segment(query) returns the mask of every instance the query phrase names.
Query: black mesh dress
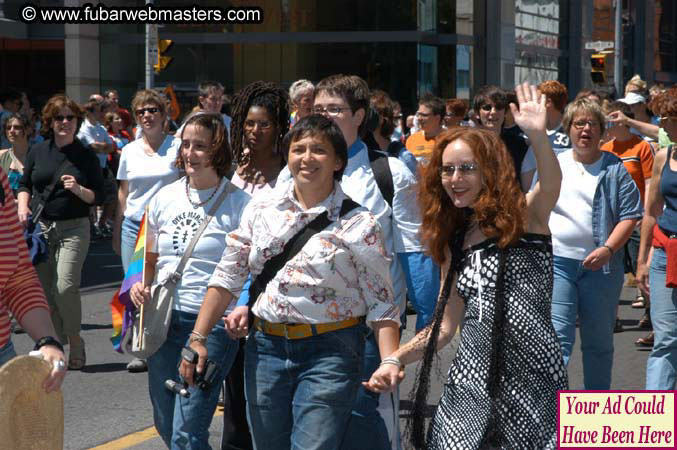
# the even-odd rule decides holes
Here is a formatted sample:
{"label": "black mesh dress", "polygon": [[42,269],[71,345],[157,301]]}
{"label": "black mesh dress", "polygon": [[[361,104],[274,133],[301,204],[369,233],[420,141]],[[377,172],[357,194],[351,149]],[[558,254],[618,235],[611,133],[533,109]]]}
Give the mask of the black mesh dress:
{"label": "black mesh dress", "polygon": [[466,306],[459,348],[449,370],[447,383],[430,428],[427,448],[465,450],[491,448],[510,449],[554,449],[556,445],[556,391],[569,388],[559,344],[551,320],[551,304],[553,281],[552,247],[550,235],[525,234],[515,246],[500,250],[494,240],[487,240],[464,251],[456,287]]}

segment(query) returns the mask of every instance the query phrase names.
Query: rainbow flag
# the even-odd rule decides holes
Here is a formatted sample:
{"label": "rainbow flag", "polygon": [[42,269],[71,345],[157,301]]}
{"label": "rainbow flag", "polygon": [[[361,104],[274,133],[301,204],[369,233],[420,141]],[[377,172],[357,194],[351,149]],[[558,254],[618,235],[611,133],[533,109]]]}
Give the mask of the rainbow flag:
{"label": "rainbow flag", "polygon": [[121,286],[114,295],[111,301],[111,309],[113,330],[113,334],[111,340],[114,350],[123,354],[122,344],[127,331],[133,325],[133,315],[136,309],[131,300],[129,293],[131,288],[135,283],[143,280],[144,266],[146,247],[146,237],[147,233],[146,214],[144,214],[137,237],[135,245],[135,250],[124,278]]}

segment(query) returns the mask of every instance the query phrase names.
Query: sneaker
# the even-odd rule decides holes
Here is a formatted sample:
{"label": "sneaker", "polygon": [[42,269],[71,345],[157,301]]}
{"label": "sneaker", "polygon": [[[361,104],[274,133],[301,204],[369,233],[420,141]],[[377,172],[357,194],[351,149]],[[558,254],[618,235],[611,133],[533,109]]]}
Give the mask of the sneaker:
{"label": "sneaker", "polygon": [[637,309],[645,308],[646,304],[645,303],[645,297],[642,295],[637,295],[637,296],[631,305],[632,308]]}
{"label": "sneaker", "polygon": [[91,225],[90,228],[90,232],[91,240],[100,240],[103,236],[98,226],[96,225]]}
{"label": "sneaker", "polygon": [[105,238],[109,238],[112,237],[113,233],[113,228],[106,224],[103,225],[98,227],[102,236]]}
{"label": "sneaker", "polygon": [[128,363],[126,367],[129,372],[132,373],[138,373],[145,372],[149,369],[148,368],[146,361],[142,359],[136,358],[133,359],[133,360]]}

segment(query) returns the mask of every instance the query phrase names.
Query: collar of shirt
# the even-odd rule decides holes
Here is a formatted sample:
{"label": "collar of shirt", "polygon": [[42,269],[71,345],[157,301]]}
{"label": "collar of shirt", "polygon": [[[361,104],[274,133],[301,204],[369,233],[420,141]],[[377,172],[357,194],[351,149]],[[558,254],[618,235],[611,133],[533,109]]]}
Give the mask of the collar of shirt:
{"label": "collar of shirt", "polygon": [[291,203],[294,208],[310,216],[318,216],[328,210],[328,216],[329,220],[334,221],[338,219],[340,215],[341,206],[345,196],[338,182],[334,180],[334,188],[327,198],[313,207],[306,209],[299,203],[295,196],[294,183],[290,183],[284,195],[283,200]]}
{"label": "collar of shirt", "polygon": [[351,159],[363,150],[366,150],[366,145],[362,140],[358,138],[348,149],[348,158]]}

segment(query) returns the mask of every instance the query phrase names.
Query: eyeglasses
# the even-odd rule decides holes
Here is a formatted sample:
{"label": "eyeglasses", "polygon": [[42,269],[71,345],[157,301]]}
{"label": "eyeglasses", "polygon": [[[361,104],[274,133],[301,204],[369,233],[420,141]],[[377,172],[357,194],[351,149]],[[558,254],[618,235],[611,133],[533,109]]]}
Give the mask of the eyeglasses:
{"label": "eyeglasses", "polygon": [[63,122],[65,118],[68,122],[69,122],[73,120],[75,117],[75,115],[57,115],[53,117],[56,122]]}
{"label": "eyeglasses", "polygon": [[439,172],[441,177],[446,178],[451,178],[456,171],[458,170],[461,175],[466,175],[475,172],[478,168],[477,163],[464,163],[458,166],[450,165],[444,165],[440,167]]}
{"label": "eyeglasses", "polygon": [[337,116],[343,111],[352,109],[349,107],[327,106],[328,107],[316,106],[312,109],[314,114],[324,115],[325,113],[333,117]]}
{"label": "eyeglasses", "polygon": [[416,117],[427,118],[435,114],[430,113],[416,112],[415,115]]}
{"label": "eyeglasses", "polygon": [[505,106],[501,105],[495,105],[487,103],[485,104],[483,104],[480,108],[482,111],[489,112],[494,108],[498,111],[501,111],[505,109]]}
{"label": "eyeglasses", "polygon": [[599,127],[600,125],[601,124],[597,121],[593,120],[579,120],[572,123],[572,124],[574,128],[579,130],[585,128],[586,125],[588,125],[592,128]]}
{"label": "eyeglasses", "polygon": [[159,112],[159,108],[155,107],[150,107],[146,108],[140,108],[134,111],[137,116],[142,116],[147,112],[151,114],[155,114]]}
{"label": "eyeglasses", "polygon": [[259,129],[266,130],[270,129],[273,125],[270,121],[264,121],[246,120],[244,124],[245,128],[253,129],[257,124]]}

